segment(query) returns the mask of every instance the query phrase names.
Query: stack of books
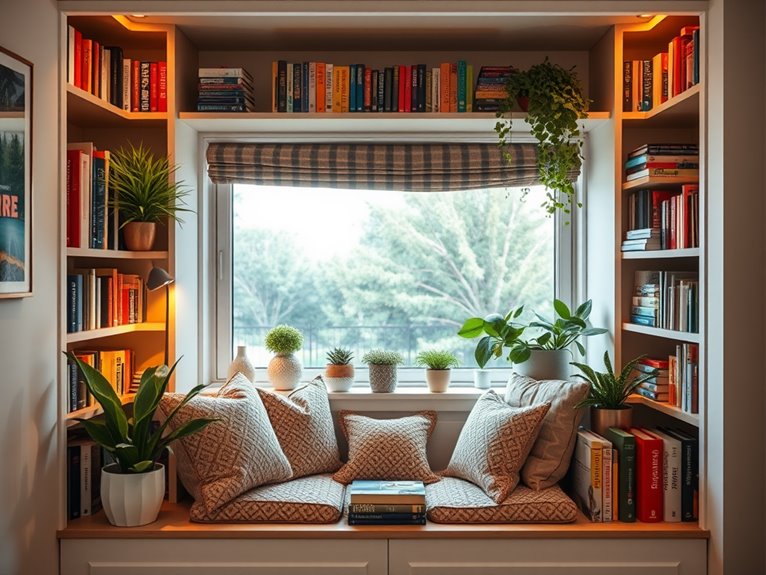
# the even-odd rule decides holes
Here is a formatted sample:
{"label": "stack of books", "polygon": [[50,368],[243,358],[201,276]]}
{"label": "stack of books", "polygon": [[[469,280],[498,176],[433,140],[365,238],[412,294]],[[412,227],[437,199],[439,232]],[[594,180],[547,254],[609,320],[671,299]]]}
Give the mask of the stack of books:
{"label": "stack of books", "polygon": [[425,488],[423,483],[419,481],[354,480],[350,487],[350,498],[348,518],[349,525],[425,525],[426,521],[425,512]]}
{"label": "stack of books", "polygon": [[643,144],[629,153],[625,165],[626,182],[646,177],[686,177],[695,178],[699,176],[699,150],[697,144],[677,143],[663,143],[659,144]]}
{"label": "stack of books", "polygon": [[650,358],[646,357],[639,361],[635,366],[636,376],[648,374],[654,374],[651,378],[641,383],[635,392],[654,401],[675,403],[675,390],[671,390],[669,383],[669,373],[668,371],[669,363],[667,359]]}
{"label": "stack of books", "polygon": [[514,70],[512,66],[482,66],[479,71],[474,98],[476,112],[497,112],[507,97],[507,90],[506,86],[508,79]]}
{"label": "stack of books", "polygon": [[255,110],[253,83],[252,76],[243,68],[199,68],[199,92],[197,106],[197,112],[251,112]]}
{"label": "stack of books", "polygon": [[622,251],[629,251],[659,249],[681,249],[699,247],[699,185],[694,183],[680,185],[680,190],[658,190],[644,189],[633,192],[628,199],[628,231],[622,246]]}
{"label": "stack of books", "polygon": [[678,331],[697,333],[699,319],[699,281],[697,272],[637,270],[635,274],[634,292],[631,310],[631,322],[640,325]]}
{"label": "stack of books", "polygon": [[657,228],[641,228],[626,231],[626,236],[622,243],[621,251],[638,251],[657,250],[662,249],[661,238],[661,230]]}

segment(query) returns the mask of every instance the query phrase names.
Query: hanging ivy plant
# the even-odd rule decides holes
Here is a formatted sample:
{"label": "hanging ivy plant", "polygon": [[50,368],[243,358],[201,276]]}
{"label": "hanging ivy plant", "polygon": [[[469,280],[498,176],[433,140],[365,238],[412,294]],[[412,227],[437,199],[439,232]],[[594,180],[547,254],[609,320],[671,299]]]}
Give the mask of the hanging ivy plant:
{"label": "hanging ivy plant", "polygon": [[[550,215],[560,210],[569,215],[572,205],[582,206],[576,200],[573,182],[569,178],[570,174],[579,170],[582,163],[579,121],[587,116],[588,102],[583,96],[574,68],[566,69],[546,59],[544,62],[533,66],[528,71],[516,71],[510,75],[506,86],[508,95],[497,114],[500,119],[494,127],[499,139],[499,144],[503,149],[510,144],[512,124],[510,112],[517,104],[527,111],[527,118],[532,134],[538,141],[538,170],[541,183],[547,188],[546,199],[542,205]],[[504,150],[505,159],[512,162],[511,155]]]}

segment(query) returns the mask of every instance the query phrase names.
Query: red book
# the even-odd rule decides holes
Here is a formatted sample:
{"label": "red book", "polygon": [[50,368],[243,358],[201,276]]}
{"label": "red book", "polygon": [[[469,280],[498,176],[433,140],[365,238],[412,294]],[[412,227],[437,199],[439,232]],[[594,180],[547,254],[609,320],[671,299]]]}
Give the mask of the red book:
{"label": "red book", "polygon": [[67,242],[67,247],[80,247],[81,231],[80,225],[81,219],[81,185],[80,181],[81,171],[81,163],[80,156],[84,153],[79,150],[67,150],[66,194],[67,212],[66,228]]}
{"label": "red book", "polygon": [[[316,113],[322,113],[326,112],[326,82],[327,80],[326,63],[322,62],[316,62]],[[367,86],[365,84],[365,99],[366,97]]]}
{"label": "red book", "polygon": [[663,441],[643,429],[632,428],[628,431],[634,435],[636,448],[636,507],[638,520],[644,522],[659,522],[663,520],[663,497],[664,493],[663,478]]}
{"label": "red book", "polygon": [[92,49],[93,45],[92,40],[83,38],[82,43],[81,78],[81,89],[91,93],[91,71]]}
{"label": "red book", "polygon": [[131,111],[138,112],[140,104],[140,66],[141,62],[137,59],[132,61],[133,68],[131,76]]}
{"label": "red book", "polygon": [[451,112],[450,105],[450,100],[449,96],[450,92],[450,63],[442,63],[440,66],[440,73],[439,80],[440,84],[439,91],[440,104],[439,109],[440,112]]}
{"label": "red book", "polygon": [[[372,94],[371,90],[372,80],[372,68],[366,67],[364,71],[363,101],[363,111],[371,111],[372,107]],[[322,96],[317,95],[317,111],[319,111],[319,101],[324,99],[324,81],[317,86],[321,86],[321,90]],[[322,110],[324,112],[324,106]]]}
{"label": "red book", "polygon": [[158,63],[158,102],[157,111],[162,112],[167,112],[167,62],[163,61]]}
{"label": "red book", "polygon": [[684,247],[696,247],[697,230],[694,228],[696,224],[696,219],[693,215],[695,202],[694,198],[699,192],[699,184],[684,184],[681,188],[681,200],[683,204],[684,223],[683,227],[684,231]]}
{"label": "red book", "polygon": [[651,203],[652,215],[651,228],[661,228],[662,226],[661,206],[663,201],[671,199],[675,193],[667,191],[652,190],[650,193],[651,195]]}
{"label": "red book", "polygon": [[76,87],[82,88],[82,76],[83,40],[81,32],[75,30],[74,51],[74,77],[73,82]]}
{"label": "red book", "polygon": [[406,85],[407,79],[409,75],[408,71],[408,67],[404,65],[400,65],[399,68],[398,99],[398,112],[405,112],[406,100]]}
{"label": "red book", "polygon": [[97,41],[93,41],[92,44],[91,69],[91,93],[100,98],[100,84],[101,76],[100,72],[101,68],[101,46]]}
{"label": "red book", "polygon": [[640,363],[658,369],[668,369],[669,365],[669,361],[667,360],[652,358],[647,357],[640,360]]}
{"label": "red book", "polygon": [[683,91],[685,77],[684,48],[682,42],[682,38],[679,36],[672,39],[673,62],[672,64],[673,68],[672,81],[673,79],[672,96],[675,96],[679,94]]}
{"label": "red book", "polygon": [[412,97],[413,77],[412,79],[413,68],[416,74],[416,67],[407,65],[406,68],[405,75],[404,100],[405,104],[404,109],[405,112],[412,112]]}
{"label": "red book", "polygon": [[155,62],[151,62],[150,67],[149,92],[150,112],[158,112],[159,85],[159,75],[158,64]]}

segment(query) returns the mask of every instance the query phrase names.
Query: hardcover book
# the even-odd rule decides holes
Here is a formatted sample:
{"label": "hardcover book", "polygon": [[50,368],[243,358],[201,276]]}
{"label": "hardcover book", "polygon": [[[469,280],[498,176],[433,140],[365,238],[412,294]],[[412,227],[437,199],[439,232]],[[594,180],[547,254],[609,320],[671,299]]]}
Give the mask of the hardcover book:
{"label": "hardcover book", "polygon": [[663,444],[662,440],[652,435],[645,430],[637,428],[630,428],[630,433],[635,437],[636,449],[637,505],[637,519],[643,522],[658,522],[663,520],[663,470],[662,466],[663,450]]}
{"label": "hardcover book", "polygon": [[354,480],[349,488],[351,504],[363,503],[376,504],[425,504],[425,488],[422,481],[397,481],[375,480]]}
{"label": "hardcover book", "polygon": [[606,438],[613,443],[613,457],[619,462],[618,466],[619,474],[617,480],[617,506],[619,520],[625,522],[634,522],[636,517],[635,438],[628,432],[618,428],[609,428],[606,434]]}

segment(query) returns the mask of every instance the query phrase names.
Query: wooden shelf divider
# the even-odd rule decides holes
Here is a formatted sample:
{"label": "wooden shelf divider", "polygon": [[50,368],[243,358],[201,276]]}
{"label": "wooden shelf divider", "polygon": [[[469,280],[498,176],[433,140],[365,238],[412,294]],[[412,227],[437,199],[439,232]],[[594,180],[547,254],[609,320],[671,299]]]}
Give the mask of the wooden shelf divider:
{"label": "wooden shelf divider", "polygon": [[164,323],[154,322],[142,322],[92,330],[85,330],[67,334],[67,342],[68,344],[88,341],[135,332],[159,332],[164,331],[165,327]]}

